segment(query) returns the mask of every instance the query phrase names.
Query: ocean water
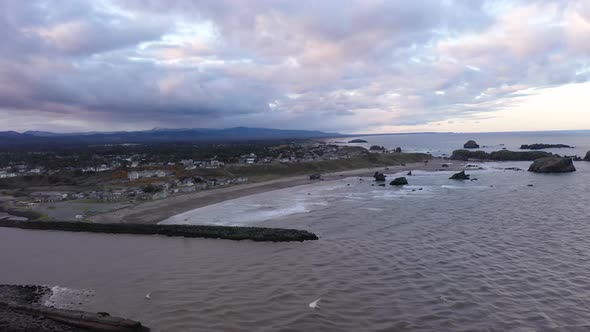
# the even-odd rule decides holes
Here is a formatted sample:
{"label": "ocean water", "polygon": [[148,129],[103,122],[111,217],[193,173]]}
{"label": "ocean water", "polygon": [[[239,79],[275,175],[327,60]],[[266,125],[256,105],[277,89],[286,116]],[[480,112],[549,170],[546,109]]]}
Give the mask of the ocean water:
{"label": "ocean water", "polygon": [[538,143],[551,144],[565,144],[574,147],[573,149],[548,149],[544,151],[570,156],[577,155],[583,158],[590,149],[590,131],[548,131],[546,132],[520,132],[498,133],[447,133],[425,134],[408,134],[373,136],[361,136],[344,139],[330,139],[325,141],[343,143],[356,138],[364,139],[369,143],[355,144],[349,144],[367,147],[374,145],[384,146],[390,150],[399,147],[408,152],[415,152],[430,153],[435,156],[450,156],[454,150],[463,148],[463,144],[469,140],[474,140],[480,145],[480,149],[489,152],[500,150],[504,148],[514,151],[527,151],[519,149],[521,145]]}
{"label": "ocean water", "polygon": [[[401,188],[373,186],[370,178],[355,177],[274,191],[224,202],[171,218],[168,222],[207,224],[250,225],[307,229],[319,235],[320,240],[300,243],[258,243],[246,241],[170,238],[155,236],[114,235],[0,229],[0,283],[32,283],[58,286],[59,293],[50,300],[55,304],[138,319],[156,331],[581,331],[590,330],[590,184],[590,162],[576,162],[577,173],[553,175],[504,170],[510,167],[528,168],[529,162],[481,163],[484,169],[467,171],[476,181],[454,181],[448,179],[452,172],[416,172],[408,178],[410,185]],[[318,308],[310,308],[308,304],[318,299]],[[387,174],[390,179],[401,174]]]}

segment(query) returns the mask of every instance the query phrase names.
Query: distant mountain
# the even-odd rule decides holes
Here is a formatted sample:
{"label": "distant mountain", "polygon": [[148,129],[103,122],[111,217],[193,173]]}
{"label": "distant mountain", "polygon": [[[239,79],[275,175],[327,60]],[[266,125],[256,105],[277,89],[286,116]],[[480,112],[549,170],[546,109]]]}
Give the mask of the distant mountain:
{"label": "distant mountain", "polygon": [[261,128],[235,127],[236,128],[216,129],[201,128],[187,129],[178,129],[156,128],[144,131],[116,132],[89,132],[67,133],[55,133],[43,131],[28,131],[21,134],[13,131],[0,132],[0,145],[14,144],[105,144],[174,142],[218,142],[254,140],[299,139],[317,138],[338,137],[343,135],[336,133],[327,133],[319,131],[297,130],[288,130]]}
{"label": "distant mountain", "polygon": [[11,131],[0,131],[0,138],[15,138],[20,137],[21,134],[17,133],[19,132]]}

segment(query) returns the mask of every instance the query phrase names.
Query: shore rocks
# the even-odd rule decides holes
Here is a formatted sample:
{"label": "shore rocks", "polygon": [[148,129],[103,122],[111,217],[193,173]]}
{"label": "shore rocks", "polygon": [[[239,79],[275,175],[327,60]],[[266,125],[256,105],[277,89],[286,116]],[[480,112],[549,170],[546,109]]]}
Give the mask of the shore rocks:
{"label": "shore rocks", "polygon": [[466,174],[465,171],[462,171],[458,173],[452,175],[449,179],[456,180],[468,180],[470,179],[470,175]]}
{"label": "shore rocks", "polygon": [[538,173],[562,173],[575,172],[576,170],[574,166],[571,158],[549,157],[545,158],[542,158],[534,161],[532,165],[529,167],[528,171]]}
{"label": "shore rocks", "polygon": [[583,160],[585,161],[589,161],[590,163],[590,152],[589,150]]}
{"label": "shore rocks", "polygon": [[348,143],[367,143],[367,141],[362,139],[355,139],[348,141]]}
{"label": "shore rocks", "polygon": [[375,174],[373,176],[377,182],[382,182],[386,181],[386,177],[383,173],[377,172],[375,172]]}
{"label": "shore rocks", "polygon": [[521,151],[517,152],[506,150],[496,151],[489,153],[480,150],[476,151],[471,151],[463,149],[458,150],[454,150],[450,160],[468,161],[470,159],[486,161],[484,160],[503,161],[533,161],[537,159],[552,156],[552,154],[547,152],[541,151]]}
{"label": "shore rocks", "polygon": [[107,313],[95,313],[79,311],[58,309],[42,305],[43,298],[51,293],[51,289],[47,286],[25,285],[0,285],[0,331],[40,331],[44,332],[94,331],[128,332],[135,331],[149,331],[149,328],[145,327],[139,322],[127,319],[111,316]]}
{"label": "shore rocks", "polygon": [[322,180],[321,175],[322,174],[313,174],[309,176],[309,179],[312,180]]}
{"label": "shore rocks", "polygon": [[402,151],[401,147],[397,147],[395,150],[396,153],[401,153]]}
{"label": "shore rocks", "polygon": [[386,150],[385,147],[376,145],[374,145],[369,148],[370,151],[384,151]]}
{"label": "shore rocks", "polygon": [[207,238],[237,240],[246,240],[276,242],[281,242],[315,240],[319,240],[315,234],[302,230],[275,228],[251,227],[217,226],[191,225],[178,225],[124,224],[108,224],[81,222],[39,221],[18,221],[0,220],[0,227],[6,227],[26,229],[47,230],[53,230],[77,232],[153,235],[158,235],[173,236],[195,238]]}
{"label": "shore rocks", "polygon": [[526,145],[521,145],[520,149],[536,150],[554,148],[572,148],[571,146],[563,144],[552,144],[534,143],[536,144]]}
{"label": "shore rocks", "polygon": [[469,140],[464,144],[464,148],[467,149],[476,149],[481,147],[473,140]]}
{"label": "shore rocks", "polygon": [[406,178],[404,177],[399,177],[390,182],[390,185],[395,186],[399,186],[408,185],[408,182]]}

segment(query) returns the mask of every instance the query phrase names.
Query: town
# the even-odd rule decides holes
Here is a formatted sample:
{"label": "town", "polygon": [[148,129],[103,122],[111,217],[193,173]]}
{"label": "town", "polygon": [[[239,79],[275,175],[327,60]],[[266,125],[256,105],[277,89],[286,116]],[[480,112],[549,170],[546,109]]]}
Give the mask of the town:
{"label": "town", "polygon": [[389,151],[382,147],[350,146],[319,141],[197,145],[193,144],[156,144],[152,145],[130,144],[115,144],[61,148],[57,147],[46,147],[34,150],[5,151],[0,153],[0,219],[17,216],[24,219],[69,220],[83,220],[92,215],[146,201],[164,199],[172,196],[266,180],[275,177],[313,173],[319,163],[332,161],[353,160],[366,157],[371,154],[400,153],[401,149]]}

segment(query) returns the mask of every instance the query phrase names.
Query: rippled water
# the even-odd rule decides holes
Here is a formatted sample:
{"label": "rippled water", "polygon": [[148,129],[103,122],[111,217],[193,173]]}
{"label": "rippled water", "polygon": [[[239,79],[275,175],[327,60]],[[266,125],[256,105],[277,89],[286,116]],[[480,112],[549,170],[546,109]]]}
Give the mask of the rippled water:
{"label": "rippled water", "polygon": [[[284,213],[273,219],[253,224],[307,229],[320,235],[320,240],[301,243],[261,243],[220,240],[168,238],[156,236],[110,235],[0,229],[0,283],[38,283],[91,291],[92,296],[74,298],[84,310],[104,311],[140,320],[157,331],[493,331],[573,330],[584,331],[590,329],[590,231],[590,163],[578,162],[576,174],[544,175],[495,169],[502,167],[527,167],[528,163],[486,164],[486,170],[469,172],[479,181],[459,182],[448,180],[449,172],[415,172],[406,188],[374,187],[368,179],[352,178],[277,191],[218,205],[193,216],[216,216],[232,223],[252,224],[252,217],[275,204],[279,210],[293,200],[304,207],[304,213]],[[226,213],[235,206],[251,205],[238,213]],[[319,309],[311,309],[307,304],[319,298]]]}

